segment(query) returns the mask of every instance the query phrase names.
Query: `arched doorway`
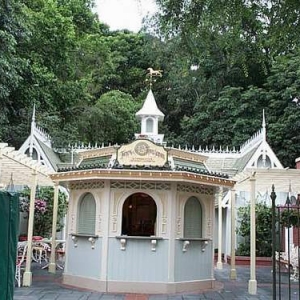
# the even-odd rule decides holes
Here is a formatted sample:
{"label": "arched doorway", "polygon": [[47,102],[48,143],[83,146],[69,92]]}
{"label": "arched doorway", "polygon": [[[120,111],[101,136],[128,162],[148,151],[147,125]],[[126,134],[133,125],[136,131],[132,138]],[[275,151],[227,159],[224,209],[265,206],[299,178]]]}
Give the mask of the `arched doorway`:
{"label": "arched doorway", "polygon": [[156,220],[157,212],[157,207],[155,202],[152,197],[144,193],[135,193],[128,197],[125,201],[123,205],[122,214],[122,235],[135,236],[148,236],[155,235]]}

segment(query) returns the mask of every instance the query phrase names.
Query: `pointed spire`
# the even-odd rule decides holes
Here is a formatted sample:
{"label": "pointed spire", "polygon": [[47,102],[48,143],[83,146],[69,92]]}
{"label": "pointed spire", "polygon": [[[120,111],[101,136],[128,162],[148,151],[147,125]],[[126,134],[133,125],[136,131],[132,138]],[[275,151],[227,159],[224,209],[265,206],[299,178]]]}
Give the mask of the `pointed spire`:
{"label": "pointed spire", "polygon": [[150,115],[155,116],[159,117],[157,118],[162,121],[164,119],[164,115],[159,109],[157,106],[154,96],[151,89],[150,89],[148,93],[145,101],[142,108],[136,113],[136,115],[138,118],[142,118],[144,116],[148,116]]}
{"label": "pointed spire", "polygon": [[29,155],[31,158],[33,154],[33,150],[34,136],[34,132],[36,123],[35,122],[35,104],[34,102],[32,117],[31,127],[30,140],[29,151]]}
{"label": "pointed spire", "polygon": [[291,197],[292,192],[291,187],[291,181],[289,181],[289,190],[288,195],[286,201],[285,205],[286,204],[287,205],[291,205],[292,204]]}
{"label": "pointed spire", "polygon": [[10,193],[14,193],[15,191],[15,189],[13,179],[13,173],[11,173],[10,181],[6,188],[6,191]]}
{"label": "pointed spire", "polygon": [[265,112],[263,108],[263,115],[262,128],[262,132],[264,141],[266,141],[266,127],[265,116]]}
{"label": "pointed spire", "polygon": [[266,154],[266,147],[265,149],[266,143],[266,130],[265,113],[263,108],[263,116],[262,127],[262,131],[263,145],[264,149],[262,157],[263,161],[263,167],[265,168],[267,167],[266,162],[267,157]]}
{"label": "pointed spire", "polygon": [[34,102],[33,110],[32,119],[32,123],[35,123],[35,104]]}
{"label": "pointed spire", "polygon": [[164,120],[164,115],[158,108],[153,94],[151,89],[150,89],[144,102],[142,107],[136,114],[137,119],[141,120],[141,132],[135,135],[136,138],[145,138],[151,140],[155,143],[162,144],[163,142],[164,135],[158,133],[158,122]]}

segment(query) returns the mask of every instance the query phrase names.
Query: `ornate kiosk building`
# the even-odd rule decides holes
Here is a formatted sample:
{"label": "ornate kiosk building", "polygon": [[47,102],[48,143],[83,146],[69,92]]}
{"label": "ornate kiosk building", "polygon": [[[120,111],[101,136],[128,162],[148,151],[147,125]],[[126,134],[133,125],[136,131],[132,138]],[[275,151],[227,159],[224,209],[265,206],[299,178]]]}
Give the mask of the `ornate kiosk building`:
{"label": "ornate kiosk building", "polygon": [[63,277],[63,283],[105,292],[163,293],[190,292],[214,287],[214,248],[213,244],[215,201],[220,188],[231,190],[235,183],[226,175],[209,171],[206,165],[207,156],[201,154],[164,146],[163,135],[158,134],[158,122],[164,119],[164,115],[157,107],[151,88],[143,106],[136,116],[141,120],[141,131],[133,142],[118,147],[113,146],[81,151],[78,163],[70,167],[59,168],[51,177],[53,181],[66,187],[70,191],[69,209],[67,223],[66,261]]}

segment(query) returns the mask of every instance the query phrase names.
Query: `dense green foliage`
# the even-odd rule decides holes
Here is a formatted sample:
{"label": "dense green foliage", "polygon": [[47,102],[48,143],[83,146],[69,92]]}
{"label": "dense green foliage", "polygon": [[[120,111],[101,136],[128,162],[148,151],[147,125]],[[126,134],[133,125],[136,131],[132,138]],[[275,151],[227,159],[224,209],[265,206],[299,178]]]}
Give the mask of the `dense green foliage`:
{"label": "dense green foliage", "polygon": [[[272,209],[265,203],[257,203],[255,209],[256,221],[256,256],[267,257],[271,257],[272,253]],[[237,230],[237,234],[242,237],[243,237],[243,241],[240,242],[238,248],[236,252],[237,255],[246,256],[250,256],[250,231],[251,227],[250,220],[250,205],[243,207],[238,208],[238,216],[240,225]]]}
{"label": "dense green foliage", "polygon": [[146,95],[148,87],[145,81],[148,67],[163,70],[163,78],[158,78],[152,88],[158,105],[166,116],[160,129],[169,143],[177,144],[238,147],[261,127],[263,108],[266,114],[268,141],[284,165],[293,167],[295,158],[300,156],[300,107],[292,100],[300,97],[300,5],[299,1],[259,0],[255,1],[215,0],[157,0],[160,10],[156,17],[146,23],[143,30],[137,34],[127,31],[112,31],[92,12],[93,0],[11,0],[0,2],[0,98],[2,106],[0,113],[0,140],[18,148],[29,134],[33,102],[36,106],[38,124],[48,131],[57,147],[76,142],[107,143],[124,143],[131,139],[138,128],[134,116]]}
{"label": "dense green foliage", "polygon": [[[34,223],[33,234],[37,236],[47,237],[50,238],[52,234],[53,205],[54,197],[54,188],[50,187],[42,187],[37,189],[35,197]],[[67,195],[59,190],[58,199],[57,224],[57,231],[63,230],[64,224],[64,218],[67,212],[68,203],[67,202]],[[30,201],[30,188],[25,188],[20,194],[20,211],[25,212],[25,218],[28,218]]]}

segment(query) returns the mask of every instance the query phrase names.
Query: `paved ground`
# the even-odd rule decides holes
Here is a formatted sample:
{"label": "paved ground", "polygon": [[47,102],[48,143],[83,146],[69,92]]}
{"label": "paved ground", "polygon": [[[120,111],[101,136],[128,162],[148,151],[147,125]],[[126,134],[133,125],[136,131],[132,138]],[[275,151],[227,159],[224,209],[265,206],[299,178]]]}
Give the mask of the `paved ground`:
{"label": "paved ground", "polygon": [[[192,300],[205,299],[220,300],[224,299],[228,300],[235,299],[247,300],[249,299],[268,300],[273,299],[272,284],[272,275],[271,268],[267,267],[257,267],[256,277],[257,283],[257,295],[249,295],[248,290],[248,283],[250,276],[250,269],[246,266],[237,266],[237,280],[229,280],[229,273],[230,270],[228,265],[224,265],[222,270],[215,270],[215,277],[217,281],[216,289],[205,291],[202,293],[167,295],[153,295],[131,294],[112,294],[95,292],[71,287],[61,284],[61,271],[54,275],[47,272],[47,270],[42,270],[37,266],[33,266],[33,285],[30,287],[15,288],[14,300],[22,300],[20,299],[33,300],[60,299],[84,300],[85,299],[94,300],[98,299],[105,300]],[[280,299],[284,300],[289,299],[300,299],[300,287],[298,282],[292,282],[289,286],[287,274],[284,274],[281,278],[281,291],[279,291],[277,286],[277,295],[276,299]]]}

